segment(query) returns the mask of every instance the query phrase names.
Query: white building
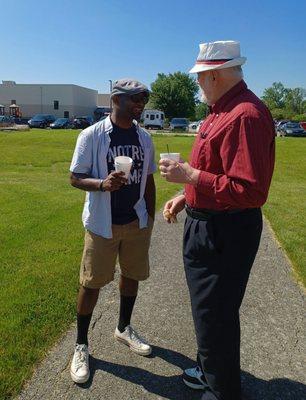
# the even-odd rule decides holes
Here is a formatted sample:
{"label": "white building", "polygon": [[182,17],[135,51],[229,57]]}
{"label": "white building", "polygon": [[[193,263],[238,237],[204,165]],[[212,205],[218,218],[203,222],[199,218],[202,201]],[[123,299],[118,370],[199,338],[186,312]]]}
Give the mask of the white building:
{"label": "white building", "polygon": [[110,94],[103,94],[99,93],[98,95],[98,99],[97,106],[100,107],[111,107],[110,98]]}
{"label": "white building", "polygon": [[9,114],[9,106],[16,103],[20,108],[23,118],[29,118],[36,114],[51,114],[57,117],[68,117],[88,115],[92,115],[98,104],[98,91],[72,84],[17,84],[13,81],[3,81],[0,85],[0,104],[5,105],[5,112]]}

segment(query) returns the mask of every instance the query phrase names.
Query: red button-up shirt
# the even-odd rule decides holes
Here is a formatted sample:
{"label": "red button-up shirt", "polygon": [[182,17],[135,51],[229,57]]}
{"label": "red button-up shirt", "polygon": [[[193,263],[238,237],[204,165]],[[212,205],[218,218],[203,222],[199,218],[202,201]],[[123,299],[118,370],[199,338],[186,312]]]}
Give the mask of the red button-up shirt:
{"label": "red button-up shirt", "polygon": [[274,167],[275,151],[275,133],[274,124],[270,112],[260,99],[248,89],[244,81],[240,81],[216,102],[211,108],[211,113],[202,124],[192,150],[190,162],[191,166],[201,171],[197,187],[187,184],[185,188],[186,203],[192,207],[216,210],[239,209],[261,207],[266,201]]}

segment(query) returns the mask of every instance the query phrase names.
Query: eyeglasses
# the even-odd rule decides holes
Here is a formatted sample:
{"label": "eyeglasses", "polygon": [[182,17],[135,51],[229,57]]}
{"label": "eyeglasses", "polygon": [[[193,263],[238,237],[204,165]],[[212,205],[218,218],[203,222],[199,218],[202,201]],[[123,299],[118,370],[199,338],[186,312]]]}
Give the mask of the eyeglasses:
{"label": "eyeglasses", "polygon": [[130,100],[134,103],[142,103],[147,104],[149,100],[149,94],[145,93],[138,93],[140,94],[136,94],[129,96]]}

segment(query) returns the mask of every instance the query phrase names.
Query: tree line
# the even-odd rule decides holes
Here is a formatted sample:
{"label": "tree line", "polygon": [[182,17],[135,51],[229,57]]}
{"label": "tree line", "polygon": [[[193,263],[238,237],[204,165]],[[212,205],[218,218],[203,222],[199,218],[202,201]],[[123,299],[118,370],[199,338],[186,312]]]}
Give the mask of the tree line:
{"label": "tree line", "polygon": [[274,82],[271,87],[265,89],[263,94],[262,99],[271,111],[273,118],[278,119],[288,119],[300,121],[306,121],[306,90],[303,88],[287,88],[280,82]]}
{"label": "tree line", "polygon": [[[147,108],[158,109],[164,111],[166,118],[170,119],[174,117],[184,117],[193,120],[200,120],[205,118],[208,113],[208,106],[199,100],[199,88],[194,77],[182,72],[169,73],[171,74],[158,73],[156,80],[151,85],[151,94],[150,101]],[[278,119],[288,119],[300,121],[306,120],[306,90],[302,88],[287,88],[280,82],[274,82],[271,87],[265,89],[263,94],[262,99],[271,111],[273,118]]]}

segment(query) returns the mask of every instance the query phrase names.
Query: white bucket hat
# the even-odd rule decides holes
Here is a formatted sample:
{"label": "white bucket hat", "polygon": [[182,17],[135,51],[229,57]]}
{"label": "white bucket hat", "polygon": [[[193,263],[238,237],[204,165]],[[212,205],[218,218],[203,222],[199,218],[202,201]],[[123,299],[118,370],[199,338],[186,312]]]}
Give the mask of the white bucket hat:
{"label": "white bucket hat", "polygon": [[247,58],[240,56],[240,43],[236,41],[217,41],[215,42],[203,43],[199,45],[200,49],[197,59],[196,63],[189,73],[195,73],[215,69],[220,69],[232,67],[244,64]]}

